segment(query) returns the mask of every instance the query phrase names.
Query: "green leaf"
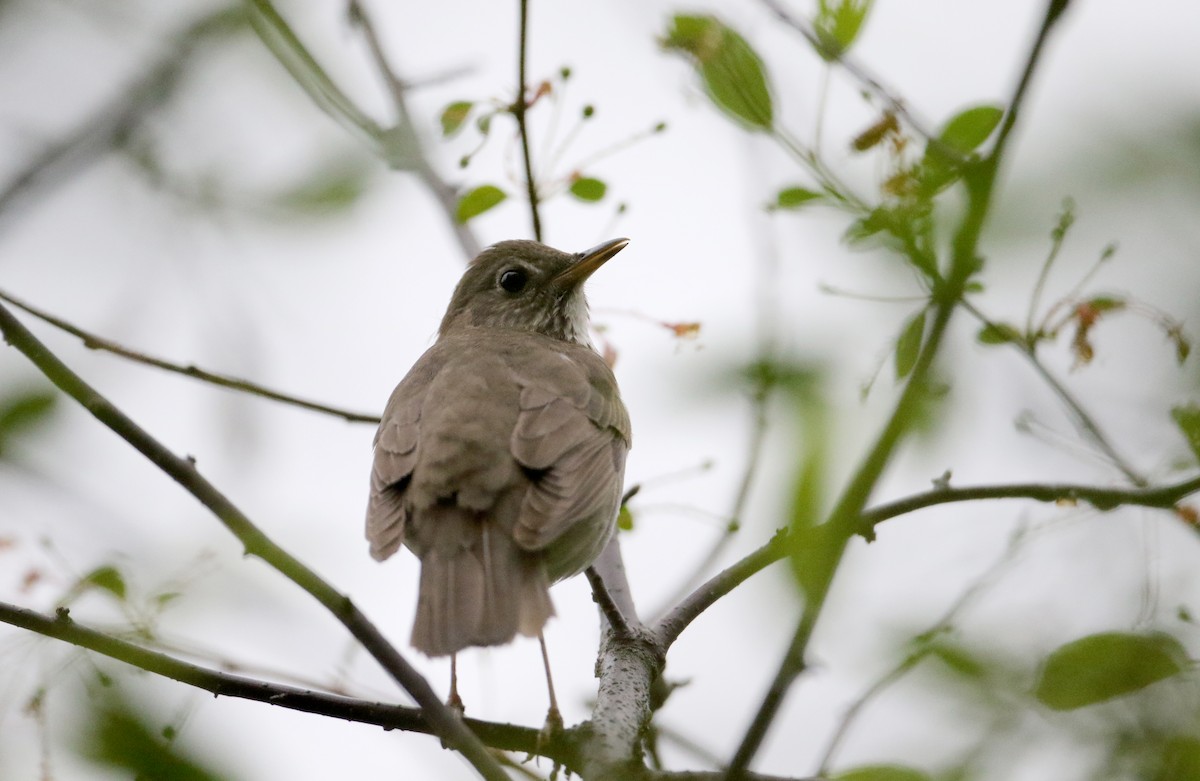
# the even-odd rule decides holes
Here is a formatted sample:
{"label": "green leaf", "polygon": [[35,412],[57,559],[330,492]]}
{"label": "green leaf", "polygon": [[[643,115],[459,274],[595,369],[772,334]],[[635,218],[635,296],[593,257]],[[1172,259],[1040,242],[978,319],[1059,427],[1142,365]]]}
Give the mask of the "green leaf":
{"label": "green leaf", "polygon": [[964,153],[969,153],[979,147],[991,134],[1003,116],[1003,110],[995,106],[983,105],[966,109],[950,119],[939,133],[939,140],[946,145]]}
{"label": "green leaf", "polygon": [[910,319],[903,329],[897,341],[895,353],[895,369],[897,378],[902,379],[911,373],[919,355],[925,328],[926,310],[922,309]]}
{"label": "green leaf", "polygon": [[57,398],[53,389],[39,389],[21,390],[0,399],[0,456],[4,453],[10,441],[23,431],[31,429],[45,422],[54,410]]}
{"label": "green leaf", "polygon": [[1196,458],[1200,461],[1200,404],[1193,402],[1188,404],[1174,407],[1171,411],[1171,415],[1180,431],[1183,435]]}
{"label": "green leaf", "polygon": [[319,166],[307,179],[276,195],[271,199],[276,207],[308,216],[334,213],[345,210],[359,200],[368,188],[371,170],[359,161],[336,161]]}
{"label": "green leaf", "polygon": [[587,202],[596,202],[601,200],[605,196],[607,189],[606,183],[600,180],[589,177],[581,177],[572,182],[569,189],[570,193],[579,200]]}
{"label": "green leaf", "polygon": [[1197,781],[1200,777],[1200,741],[1190,734],[1174,735],[1165,741],[1159,754],[1159,762],[1157,771],[1149,781]]}
{"label": "green leaf", "polygon": [[619,511],[617,519],[617,528],[622,531],[632,531],[634,527],[634,516],[627,506],[622,505]]}
{"label": "green leaf", "polygon": [[473,102],[467,101],[454,101],[444,108],[440,116],[440,121],[443,137],[450,137],[460,131],[474,106]]}
{"label": "green leaf", "polygon": [[883,764],[862,766],[838,773],[832,776],[832,781],[930,781],[930,776],[923,772],[899,765]]}
{"label": "green leaf", "polygon": [[819,0],[817,13],[813,21],[814,28],[819,42],[817,53],[827,61],[837,60],[851,47],[861,30],[864,21],[872,5],[873,0],[842,0],[832,3],[828,0]]}
{"label": "green leaf", "polygon": [[126,585],[123,577],[117,569],[110,565],[105,565],[95,569],[80,579],[80,584],[85,587],[93,587],[109,592],[119,600],[124,601],[126,594]]}
{"label": "green leaf", "polygon": [[456,220],[460,223],[465,223],[471,219],[496,206],[507,198],[507,194],[494,185],[482,185],[470,191],[461,197],[458,203],[456,211]]}
{"label": "green leaf", "polygon": [[104,703],[91,704],[82,723],[86,726],[73,749],[83,758],[108,777],[148,779],[171,779],[175,781],[215,781],[229,777],[226,770],[210,766],[211,756],[202,758],[190,756],[172,742],[165,742],[161,736],[165,729],[152,724],[148,715],[132,703],[111,694],[104,697]]}
{"label": "green leaf", "polygon": [[824,194],[805,188],[796,186],[783,189],[778,193],[775,203],[769,208],[795,210],[813,201],[824,199]]}
{"label": "green leaf", "polygon": [[982,327],[977,334],[977,341],[982,344],[989,345],[997,345],[1023,342],[1024,338],[1020,332],[1015,326],[1005,323],[988,323]]}
{"label": "green leaf", "polygon": [[1162,632],[1140,633],[1107,632],[1087,636],[1061,646],[1049,655],[1042,669],[1034,694],[1041,703],[1055,710],[1071,710],[1091,705],[1132,693],[1188,669],[1190,662],[1182,645],[1173,637]]}
{"label": "green leaf", "polygon": [[926,650],[933,657],[939,660],[948,668],[955,673],[965,678],[978,679],[983,678],[986,673],[986,667],[977,658],[964,648],[942,641],[938,641],[927,646]]}
{"label": "green leaf", "polygon": [[763,61],[742,36],[713,16],[680,14],[673,17],[670,28],[662,42],[663,49],[678,51],[689,57],[702,79],[707,93],[716,106],[733,118],[753,130],[770,131],[773,126],[773,104]]}

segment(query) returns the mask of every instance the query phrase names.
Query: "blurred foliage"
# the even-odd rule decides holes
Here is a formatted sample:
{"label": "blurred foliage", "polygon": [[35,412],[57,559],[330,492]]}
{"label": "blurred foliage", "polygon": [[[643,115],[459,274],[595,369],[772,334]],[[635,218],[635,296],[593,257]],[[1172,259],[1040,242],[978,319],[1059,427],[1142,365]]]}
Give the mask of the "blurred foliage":
{"label": "blurred foliage", "polygon": [[24,389],[0,389],[0,460],[8,457],[12,443],[31,432],[47,424],[52,417],[56,407],[58,396],[56,391],[50,388],[39,387]]}
{"label": "blurred foliage", "polygon": [[1186,651],[1177,639],[1165,633],[1137,634],[1133,633],[1107,632],[1081,638],[1058,648],[1047,657],[1036,686],[1035,695],[1040,702],[1055,710],[1073,710],[1132,693],[1152,684],[1185,671],[1191,666]]}
{"label": "blurred foliage", "polygon": [[771,131],[774,123],[774,112],[771,94],[763,61],[742,36],[713,16],[676,14],[671,21],[671,25],[661,42],[664,49],[681,53],[689,57],[700,75],[707,94],[717,107],[747,128],[752,130]]}
{"label": "blurred foliage", "polygon": [[171,725],[155,727],[150,717],[134,703],[123,698],[110,683],[103,695],[91,700],[82,715],[85,726],[75,746],[78,755],[98,769],[127,773],[128,777],[142,781],[227,781],[232,777],[214,768],[209,758],[203,760],[178,746],[175,741],[176,731]]}

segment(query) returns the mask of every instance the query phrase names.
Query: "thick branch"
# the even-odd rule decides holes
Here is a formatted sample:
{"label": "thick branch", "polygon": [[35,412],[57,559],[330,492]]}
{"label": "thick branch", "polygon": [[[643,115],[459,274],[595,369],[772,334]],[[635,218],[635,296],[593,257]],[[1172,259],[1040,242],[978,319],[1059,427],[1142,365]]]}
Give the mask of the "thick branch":
{"label": "thick branch", "polygon": [[302,588],[328,609],[381,665],[421,706],[440,737],[459,751],[488,779],[507,781],[507,776],[480,741],[465,728],[460,718],[444,705],[422,676],[413,668],[354,604],[307,567],[273,542],[242,512],[197,471],[192,460],[176,456],[67,367],[19,322],[6,307],[0,304],[0,329],[6,341],[24,354],[52,382],[199,500],[241,541],[247,554],[257,556]]}
{"label": "thick branch", "polygon": [[0,299],[27,313],[80,339],[87,348],[104,351],[139,363],[186,376],[218,386],[321,413],[338,417],[350,422],[378,423],[380,418],[374,414],[355,412],[329,406],[276,391],[246,380],[201,369],[193,364],[179,364],[127,348],[115,342],[82,329],[58,317],[36,308],[0,290]]}

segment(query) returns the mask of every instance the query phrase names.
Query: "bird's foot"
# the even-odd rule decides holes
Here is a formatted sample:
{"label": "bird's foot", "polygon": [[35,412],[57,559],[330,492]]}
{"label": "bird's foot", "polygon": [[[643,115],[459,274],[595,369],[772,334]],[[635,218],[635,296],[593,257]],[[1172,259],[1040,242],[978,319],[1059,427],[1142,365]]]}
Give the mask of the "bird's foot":
{"label": "bird's foot", "polygon": [[550,745],[556,737],[560,735],[564,729],[564,722],[560,712],[556,706],[552,705],[548,711],[545,722],[538,735],[536,747],[539,754],[542,750]]}

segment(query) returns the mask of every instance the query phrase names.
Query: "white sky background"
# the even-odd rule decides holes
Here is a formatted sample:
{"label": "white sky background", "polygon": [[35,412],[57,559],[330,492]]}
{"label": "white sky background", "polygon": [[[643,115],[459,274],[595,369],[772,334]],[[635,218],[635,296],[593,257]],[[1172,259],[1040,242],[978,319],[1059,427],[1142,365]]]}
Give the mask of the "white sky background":
{"label": "white sky background", "polygon": [[[663,120],[670,129],[586,170],[611,185],[604,205],[554,199],[543,212],[547,242],[573,252],[620,234],[633,243],[588,284],[594,315],[619,353],[617,373],[636,431],[626,479],[641,483],[712,460],[711,471],[649,485],[634,504],[639,524],[622,542],[635,597],[644,612],[662,604],[720,528],[682,505],[725,514],[743,467],[749,420],[746,399],[718,383],[753,356],[760,312],[756,278],[765,252],[777,251],[779,274],[770,280],[783,354],[833,366],[829,397],[837,415],[835,478],[853,467],[893,397],[890,357],[866,405],[856,393],[916,304],[877,304],[821,294],[820,281],[871,294],[918,294],[897,261],[840,246],[845,217],[820,210],[767,218],[758,207],[783,185],[808,182],[801,169],[723,119],[701,94],[689,67],[656,47],[671,12],[711,8],[746,35],[768,62],[778,112],[799,137],[811,138],[822,67],[800,40],[753,3],[539,3],[532,4],[530,79],[572,66],[560,134],[585,102],[598,109],[558,168]],[[206,213],[148,188],[115,157],[0,222],[0,287],[83,326],[138,348],[355,409],[376,410],[431,339],[463,260],[432,200],[412,176],[380,172],[377,186],[347,217],[300,224],[247,215],[255,195],[299,178],[314,159],[358,150],[342,130],[316,109],[252,37],[200,67],[180,99],[149,120],[168,169],[228,186],[235,202]],[[1200,6],[1183,0],[1142,5],[1077,1],[1051,42],[1011,152],[988,254],[986,311],[1020,319],[1062,197],[1075,197],[1080,216],[1044,302],[1067,290],[1112,239],[1122,248],[1094,287],[1132,292],[1180,318],[1197,315],[1194,207],[1196,160],[1154,160],[1153,152],[1200,103]],[[918,515],[885,525],[875,546],[854,545],[811,650],[817,668],[795,687],[755,767],[765,772],[808,774],[844,704],[891,662],[891,644],[932,622],[998,555],[1015,519],[1067,518],[1026,548],[1021,577],[1004,582],[963,619],[964,632],[1005,652],[1043,651],[1092,630],[1131,627],[1199,595],[1188,570],[1197,543],[1163,516],[1146,513],[1103,527],[1092,515],[1011,504]],[[47,610],[74,575],[113,559],[143,594],[211,559],[161,626],[165,636],[268,675],[289,672],[322,683],[344,668],[347,634],[306,596],[255,560],[242,560],[231,538],[187,495],[82,411],[66,403],[50,431],[21,448],[23,467],[0,463],[0,535],[20,543],[0,556],[0,598]],[[416,561],[406,552],[380,567],[368,558],[361,530],[372,430],[133,366],[34,324],[58,355],[176,452],[185,453],[275,540],[353,598],[398,644],[406,645],[415,599]],[[0,13],[0,174],[4,179],[119,89],[183,18],[182,4],[16,3]],[[1012,421],[1025,408],[1060,432],[1070,428],[1051,395],[1015,357],[972,346],[973,325],[959,320],[944,366],[956,376],[945,432],[928,444],[902,447],[879,498],[921,491],[947,467],[960,484],[1031,479],[1115,481],[1115,473],[1085,456],[1015,432]],[[879,1],[855,53],[931,127],[967,105],[1007,98],[1042,12],[1042,2]],[[191,709],[181,744],[220,751],[231,778],[470,778],[464,763],[428,738],[345,724],[144,681],[166,718]],[[468,185],[494,181],[515,194],[506,120],[499,117],[489,147],[465,173],[454,165],[471,140],[437,141],[436,113],[452,99],[508,98],[515,78],[516,3],[370,3],[397,68],[414,81],[464,67],[462,77],[415,93],[411,101],[445,177]],[[669,655],[669,678],[688,680],[657,718],[726,758],[737,744],[794,627],[796,600],[780,567],[752,581],[693,625]],[[1183,453],[1164,411],[1187,392],[1161,334],[1132,317],[1100,328],[1097,364],[1069,378],[1141,469],[1165,475],[1164,452]],[[843,751],[841,764],[894,760],[935,767],[976,736],[960,700],[933,700],[913,689],[872,709]],[[536,643],[463,655],[461,688],[471,716],[538,726],[546,708]],[[381,86],[337,1],[282,4],[281,9],[342,86],[377,116],[390,117]],[[567,723],[587,717],[597,620],[582,577],[554,589],[559,615],[547,634]],[[796,436],[782,404],[773,410],[770,445],[733,560],[783,525]],[[848,154],[848,139],[874,119],[849,80],[834,74],[824,135],[828,162],[869,193],[882,166]],[[34,777],[36,726],[19,712],[32,682],[0,675],[0,778]],[[72,655],[61,646],[0,627],[0,669],[53,671]],[[1046,773],[1061,757],[1035,739],[990,778],[1074,778],[1084,764]],[[1131,208],[1104,160],[1119,143],[1147,145],[1127,166],[1156,174]],[[472,223],[484,242],[529,235],[527,211],[517,197]],[[374,699],[402,697],[362,654],[351,662],[350,688]],[[703,324],[698,342],[682,342],[623,311]],[[47,702],[55,738],[70,734],[73,683]],[[0,392],[35,375],[15,351],[0,351]],[[410,655],[441,692],[448,665]],[[76,617],[114,620],[101,599],[80,602]],[[31,565],[44,567],[46,583],[20,594],[20,579]],[[58,751],[55,778],[89,778]],[[1065,375],[1071,361],[1060,344],[1053,364]],[[38,551],[41,536],[55,541],[56,558]],[[542,109],[531,114],[535,135],[547,129]],[[670,752],[677,768],[698,762]],[[614,203],[630,206],[614,225]]]}

